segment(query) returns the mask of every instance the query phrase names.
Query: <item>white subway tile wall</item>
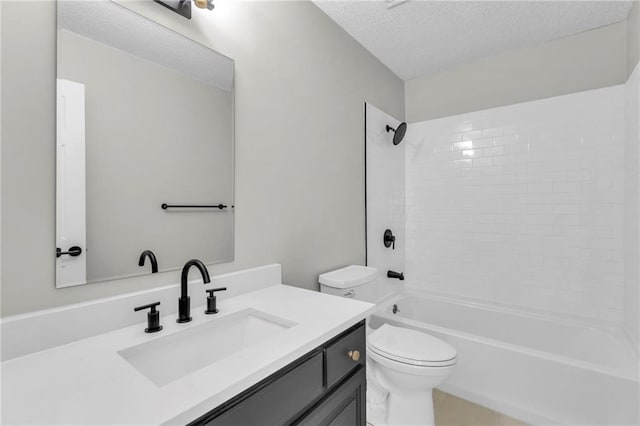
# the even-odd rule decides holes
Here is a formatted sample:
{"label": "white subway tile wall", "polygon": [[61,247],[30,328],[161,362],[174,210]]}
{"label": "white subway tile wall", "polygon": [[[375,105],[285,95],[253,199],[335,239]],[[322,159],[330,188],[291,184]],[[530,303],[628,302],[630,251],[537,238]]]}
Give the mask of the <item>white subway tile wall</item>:
{"label": "white subway tile wall", "polygon": [[410,124],[406,149],[406,265],[408,285],[439,292],[617,323],[624,321],[624,241],[623,225],[624,201],[624,85]]}

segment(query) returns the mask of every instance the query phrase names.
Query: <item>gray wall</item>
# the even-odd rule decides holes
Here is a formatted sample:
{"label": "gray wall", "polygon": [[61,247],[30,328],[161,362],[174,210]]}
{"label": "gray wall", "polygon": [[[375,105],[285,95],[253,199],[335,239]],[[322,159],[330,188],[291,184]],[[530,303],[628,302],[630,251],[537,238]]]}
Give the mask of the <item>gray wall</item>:
{"label": "gray wall", "polygon": [[640,234],[640,225],[639,220],[640,204],[640,130],[639,126],[640,118],[640,70],[636,69],[640,55],[640,3],[635,1],[627,22],[627,71],[631,74],[625,90],[625,123],[626,127],[625,144],[625,205],[624,217],[625,241],[624,250],[625,258],[624,267],[625,289],[625,327],[636,347],[640,351],[640,265],[639,256]]}
{"label": "gray wall", "polygon": [[546,43],[540,46],[510,51],[420,78],[405,82],[406,118],[408,122],[415,122],[554,96],[566,94],[624,83],[627,77],[627,54],[626,47],[627,29],[626,21]]}
{"label": "gray wall", "polygon": [[[368,101],[397,117],[404,117],[403,83],[310,2],[219,2],[214,12],[196,10],[194,20],[188,21],[151,2],[126,2],[129,6],[233,58],[236,66],[236,148],[236,176],[235,262],[211,266],[213,274],[276,262],[283,263],[284,283],[316,289],[318,273],[347,264],[365,262],[363,102]],[[2,316],[73,303],[177,282],[179,273],[175,272],[56,290],[54,286],[55,210],[55,2],[6,2],[1,2],[2,164]]]}
{"label": "gray wall", "polygon": [[640,59],[640,2],[634,0],[633,5],[626,22],[627,26],[627,56],[626,61],[627,71],[627,75],[631,75],[636,65]]}

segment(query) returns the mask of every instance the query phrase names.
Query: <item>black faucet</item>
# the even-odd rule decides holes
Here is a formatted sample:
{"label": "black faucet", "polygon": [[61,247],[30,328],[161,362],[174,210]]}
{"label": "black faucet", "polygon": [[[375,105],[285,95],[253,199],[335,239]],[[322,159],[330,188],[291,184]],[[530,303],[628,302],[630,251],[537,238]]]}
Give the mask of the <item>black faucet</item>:
{"label": "black faucet", "polygon": [[179,323],[191,322],[192,318],[190,315],[190,297],[188,297],[188,274],[191,267],[194,266],[198,268],[202,276],[204,283],[210,283],[210,279],[208,271],[205,265],[200,260],[192,259],[187,262],[182,269],[181,280],[181,294],[178,305],[178,317],[176,321]]}
{"label": "black faucet", "polygon": [[158,271],[158,266],[156,257],[154,253],[150,250],[145,250],[140,254],[138,265],[142,267],[145,263],[145,259],[148,257],[151,263],[152,273],[157,273]]}
{"label": "black faucet", "polygon": [[396,278],[400,280],[404,280],[405,279],[403,274],[401,271],[400,273],[395,271],[389,270],[387,273],[387,277],[390,278]]}

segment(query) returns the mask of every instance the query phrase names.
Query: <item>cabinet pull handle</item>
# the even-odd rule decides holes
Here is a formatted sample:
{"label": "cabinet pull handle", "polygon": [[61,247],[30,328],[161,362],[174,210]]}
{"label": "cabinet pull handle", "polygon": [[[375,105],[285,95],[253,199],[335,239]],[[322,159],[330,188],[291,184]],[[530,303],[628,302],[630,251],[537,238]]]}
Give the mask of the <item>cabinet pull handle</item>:
{"label": "cabinet pull handle", "polygon": [[360,352],[357,350],[353,350],[355,351],[349,351],[347,354],[349,358],[356,362],[359,361],[360,357]]}

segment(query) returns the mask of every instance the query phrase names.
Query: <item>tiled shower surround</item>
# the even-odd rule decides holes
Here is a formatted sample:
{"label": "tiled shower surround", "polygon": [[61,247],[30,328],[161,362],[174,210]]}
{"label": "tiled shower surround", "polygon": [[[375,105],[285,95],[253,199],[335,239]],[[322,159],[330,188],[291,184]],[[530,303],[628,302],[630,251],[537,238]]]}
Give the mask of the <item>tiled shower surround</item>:
{"label": "tiled shower surround", "polygon": [[575,315],[609,323],[622,323],[624,319],[624,135],[624,85],[410,124],[406,144],[406,272],[408,284],[433,291],[563,314]]}

